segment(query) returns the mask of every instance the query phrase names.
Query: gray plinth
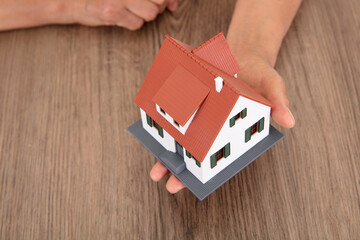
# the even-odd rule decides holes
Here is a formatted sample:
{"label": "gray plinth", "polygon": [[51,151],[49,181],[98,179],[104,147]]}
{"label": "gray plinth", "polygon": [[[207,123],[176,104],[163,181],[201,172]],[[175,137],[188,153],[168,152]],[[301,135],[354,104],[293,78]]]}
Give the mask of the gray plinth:
{"label": "gray plinth", "polygon": [[186,166],[184,160],[179,154],[168,151],[167,151],[160,155],[160,159],[164,162],[169,169],[176,174],[180,174],[181,172],[185,170]]}
{"label": "gray plinth", "polygon": [[141,120],[139,120],[129,127],[128,126],[128,131],[144,145],[154,156],[168,168],[170,172],[176,176],[195,196],[201,200],[205,199],[209,195],[248,165],[274,145],[277,142],[283,138],[283,135],[271,125],[269,135],[244,154],[207,182],[204,184],[198,180],[195,176],[186,169],[179,156],[175,153],[168,151],[149,134],[142,126]]}

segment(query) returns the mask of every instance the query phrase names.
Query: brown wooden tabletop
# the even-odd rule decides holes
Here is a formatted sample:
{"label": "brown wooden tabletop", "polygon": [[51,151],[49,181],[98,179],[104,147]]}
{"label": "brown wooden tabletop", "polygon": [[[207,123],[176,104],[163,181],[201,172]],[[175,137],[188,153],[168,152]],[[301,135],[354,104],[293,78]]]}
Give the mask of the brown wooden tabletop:
{"label": "brown wooden tabletop", "polygon": [[0,239],[360,239],[360,52],[360,0],[341,1],[331,0],[304,1],[281,49],[276,68],[286,80],[292,111],[296,119],[296,127],[290,130],[279,128],[287,137],[202,202],[187,190],[171,196],[165,189],[165,180],[155,184],[147,176],[156,159],[127,132],[126,128],[140,117],[138,108],[133,101],[147,73],[166,34],[195,46],[221,31],[227,31],[235,1],[182,1],[176,14],[165,13],[139,31],[133,32],[113,27],[51,26],[0,33]]}

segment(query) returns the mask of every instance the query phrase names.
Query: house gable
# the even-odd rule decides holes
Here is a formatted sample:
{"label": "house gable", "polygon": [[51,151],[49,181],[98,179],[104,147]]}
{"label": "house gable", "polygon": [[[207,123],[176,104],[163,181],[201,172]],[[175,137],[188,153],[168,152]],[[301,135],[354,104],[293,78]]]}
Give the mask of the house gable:
{"label": "house gable", "polygon": [[[202,168],[201,180],[204,184],[206,182],[250,149],[269,134],[270,118],[270,112],[271,108],[267,106],[242,96],[240,96],[228,116],[205,158],[202,163]],[[261,132],[255,133],[251,136],[251,140],[247,142],[245,140],[245,134],[247,129],[263,118],[264,120],[264,127]],[[215,160],[215,164],[213,166],[211,161],[212,156],[222,149],[224,147],[224,157],[219,160]],[[245,109],[247,109],[247,115],[243,118],[239,118],[234,125],[231,126],[230,121],[233,117],[242,112]],[[226,145],[228,148],[228,154],[225,158],[225,151]]]}

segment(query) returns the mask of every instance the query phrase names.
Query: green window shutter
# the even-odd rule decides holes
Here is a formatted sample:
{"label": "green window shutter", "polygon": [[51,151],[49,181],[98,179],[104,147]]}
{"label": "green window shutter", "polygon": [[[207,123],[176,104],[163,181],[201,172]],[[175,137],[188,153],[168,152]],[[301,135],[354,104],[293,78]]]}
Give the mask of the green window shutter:
{"label": "green window shutter", "polygon": [[190,153],[186,150],[186,155],[189,159],[190,158],[192,157]]}
{"label": "green window shutter", "polygon": [[224,153],[224,157],[227,158],[230,154],[230,143],[229,143],[225,145]]}
{"label": "green window shutter", "polygon": [[246,108],[242,110],[241,113],[241,119],[245,118],[247,115],[247,108]]}
{"label": "green window shutter", "polygon": [[211,168],[214,168],[217,164],[216,153],[212,155],[211,156],[210,158]]}
{"label": "green window shutter", "polygon": [[230,127],[233,127],[235,124],[235,117],[234,117],[230,119]]}
{"label": "green window shutter", "polygon": [[146,115],[147,123],[151,128],[153,125],[153,123],[151,118],[147,113]]}
{"label": "green window shutter", "polygon": [[264,128],[264,117],[259,120],[258,132],[261,132]]}
{"label": "green window shutter", "polygon": [[159,124],[158,127],[158,134],[163,138],[164,137],[163,133],[163,129]]}
{"label": "green window shutter", "polygon": [[247,130],[246,128],[245,135],[245,143],[249,141],[251,138],[251,128],[250,126]]}
{"label": "green window shutter", "polygon": [[199,162],[199,161],[195,159],[196,163],[197,166],[200,167],[201,167],[201,162]]}

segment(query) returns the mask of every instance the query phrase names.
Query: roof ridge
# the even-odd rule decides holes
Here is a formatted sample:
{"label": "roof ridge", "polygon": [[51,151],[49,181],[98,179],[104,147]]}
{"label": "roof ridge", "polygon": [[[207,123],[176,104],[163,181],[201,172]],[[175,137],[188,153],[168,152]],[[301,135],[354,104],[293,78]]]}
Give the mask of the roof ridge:
{"label": "roof ridge", "polygon": [[199,61],[199,60],[194,57],[193,53],[192,53],[184,48],[184,47],[179,44],[172,38],[168,35],[165,35],[165,38],[176,47],[188,56],[195,62],[199,64],[201,67],[212,75],[213,75],[214,78],[218,76],[216,73],[211,70],[204,64]]}
{"label": "roof ridge", "polygon": [[218,38],[218,37],[223,36],[223,32],[221,32],[219,33],[203,43],[199,45],[199,46],[192,50],[193,54],[194,53],[200,49],[204,46],[209,44]]}

